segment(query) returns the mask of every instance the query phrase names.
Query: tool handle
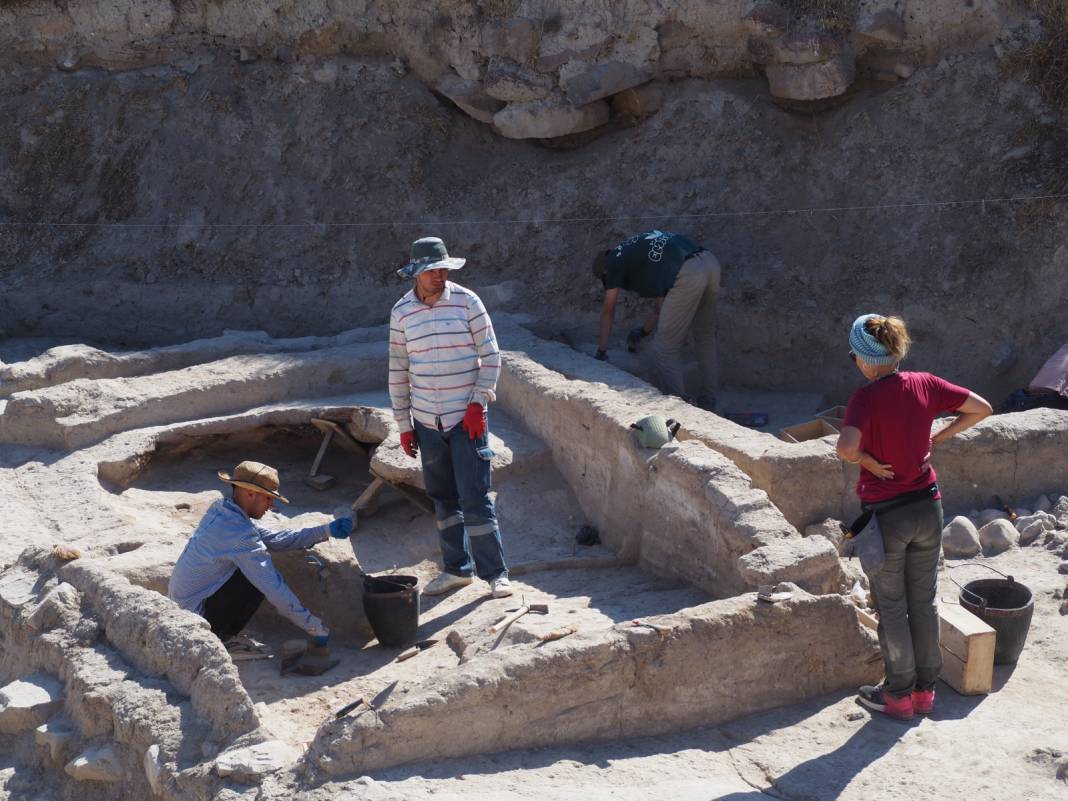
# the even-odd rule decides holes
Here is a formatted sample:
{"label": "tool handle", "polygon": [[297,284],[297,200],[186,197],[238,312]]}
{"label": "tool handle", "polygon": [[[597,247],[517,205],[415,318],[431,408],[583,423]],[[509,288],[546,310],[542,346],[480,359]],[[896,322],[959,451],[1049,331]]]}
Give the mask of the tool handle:
{"label": "tool handle", "polygon": [[396,662],[402,662],[414,657],[419,654],[420,650],[418,646],[413,645],[396,656]]}
{"label": "tool handle", "polygon": [[364,703],[364,699],[360,698],[344,706],[335,713],[335,720],[340,719]]}
{"label": "tool handle", "polygon": [[529,611],[529,606],[521,606],[517,611],[504,618],[490,628],[491,633],[497,633],[510,625]]}

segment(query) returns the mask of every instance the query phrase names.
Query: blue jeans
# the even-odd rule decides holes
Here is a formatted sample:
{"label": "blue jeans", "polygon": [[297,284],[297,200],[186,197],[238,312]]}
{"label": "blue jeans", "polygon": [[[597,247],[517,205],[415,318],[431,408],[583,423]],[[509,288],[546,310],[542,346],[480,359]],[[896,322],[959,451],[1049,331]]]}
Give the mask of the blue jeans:
{"label": "blue jeans", "polygon": [[434,503],[445,572],[460,576],[471,576],[473,571],[486,581],[508,574],[493,502],[489,495],[491,484],[491,461],[493,454],[488,445],[488,433],[477,439],[471,439],[460,423],[445,432],[425,426],[416,421],[414,426],[420,454],[426,491]]}

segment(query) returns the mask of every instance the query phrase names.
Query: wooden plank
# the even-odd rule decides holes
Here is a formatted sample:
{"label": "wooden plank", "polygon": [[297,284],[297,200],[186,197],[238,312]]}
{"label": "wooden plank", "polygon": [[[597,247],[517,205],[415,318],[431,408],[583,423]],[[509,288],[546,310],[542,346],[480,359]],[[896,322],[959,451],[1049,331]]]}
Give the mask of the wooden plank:
{"label": "wooden plank", "polygon": [[366,516],[372,515],[377,508],[378,501],[378,497],[387,483],[382,479],[376,476],[372,482],[361,494],[352,505],[353,510]]}
{"label": "wooden plank", "polygon": [[423,511],[431,515],[435,514],[435,510],[433,502],[425,491],[414,486],[389,480],[380,476],[371,469],[371,475],[384,481],[403,495],[414,505]]}
{"label": "wooden plank", "polygon": [[955,604],[940,604],[938,608],[941,645],[967,662],[969,658],[969,649],[972,638],[988,638],[992,644],[996,636],[993,628],[963,607]]}
{"label": "wooden plank", "polygon": [[309,479],[315,477],[317,474],[323,458],[333,435],[332,430],[325,430],[322,441],[308,475]]}
{"label": "wooden plank", "polygon": [[312,418],[310,422],[318,429],[324,433],[330,432],[336,436],[336,441],[343,447],[351,452],[363,455],[368,455],[369,447],[353,438],[350,432],[334,421],[320,418]]}
{"label": "wooden plank", "polygon": [[985,622],[959,605],[945,604],[939,606],[940,643],[944,665],[942,675],[943,680],[960,693],[966,695],[990,693],[993,679],[993,660],[997,633]]}
{"label": "wooden plank", "polygon": [[951,687],[962,695],[988,694],[992,687],[992,654],[989,664],[983,666],[976,660],[966,663],[953,653],[942,649],[943,667],[941,678]]}

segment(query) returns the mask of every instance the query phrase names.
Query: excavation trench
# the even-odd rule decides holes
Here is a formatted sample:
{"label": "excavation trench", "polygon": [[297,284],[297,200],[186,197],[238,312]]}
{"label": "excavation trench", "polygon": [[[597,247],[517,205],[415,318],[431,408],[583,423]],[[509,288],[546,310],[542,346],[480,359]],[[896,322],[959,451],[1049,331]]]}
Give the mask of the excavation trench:
{"label": "excavation trench", "polygon": [[[283,767],[316,778],[364,773],[411,761],[651,733],[710,723],[878,678],[873,638],[842,593],[854,578],[824,536],[802,536],[807,525],[847,513],[852,481],[833,454],[833,435],[792,444],[663,395],[639,377],[593,359],[565,343],[542,339],[503,314],[496,320],[504,364],[490,415],[497,509],[516,595],[494,600],[481,580],[444,597],[423,598],[417,640],[437,642],[406,661],[374,639],[362,611],[360,570],[415,575],[423,585],[437,573],[440,556],[434,517],[412,499],[423,491],[419,463],[402,454],[387,395],[374,385],[387,367],[371,330],[317,348],[234,361],[214,342],[208,359],[154,374],[151,352],[119,378],[76,378],[95,390],[84,404],[62,384],[16,393],[7,429],[29,450],[17,490],[49,508],[85,553],[66,566],[35,550],[2,575],[5,638],[4,679],[44,673],[77,676],[85,621],[98,620],[97,650],[123,662],[136,687],[169,682],[205,727],[205,760],[249,741],[276,741],[287,749]],[[275,562],[299,598],[330,627],[337,666],[320,676],[281,675],[279,654],[303,634],[265,603],[247,628],[275,657],[234,663],[196,615],[179,611],[163,597],[174,562],[200,517],[227,490],[215,473],[250,458],[277,466],[289,504],[264,517],[267,527],[301,528],[325,523],[336,507],[348,507],[378,477],[388,482],[371,510],[359,515],[353,542],[330,539],[309,552],[278,552]],[[1060,420],[1037,411],[978,427],[971,445],[1038,459],[1062,437]],[[173,729],[114,724],[116,757],[137,764],[153,741],[161,747],[163,774],[173,776],[187,753]],[[101,707],[66,704],[79,745],[106,735],[96,721],[130,708],[121,681]],[[678,440],[656,450],[640,447],[629,425],[649,413],[673,417],[682,424]],[[319,489],[305,481],[323,439],[315,420],[329,420],[354,441],[331,440],[318,467]],[[989,466],[960,461],[946,448],[944,476],[949,487],[963,485]],[[500,632],[490,628],[520,604],[545,604],[547,615],[528,614]],[[66,453],[31,450],[75,434],[90,443]],[[790,594],[775,605],[758,600],[755,590],[770,583]],[[180,383],[193,406],[169,406],[164,386]],[[582,526],[596,527],[602,543],[589,547],[575,542]],[[39,408],[58,412],[35,428],[19,416]],[[438,738],[443,726],[471,732],[464,738]],[[86,498],[93,499],[90,516],[74,526]],[[75,638],[49,650],[33,642]],[[1016,469],[1013,481],[1038,481]],[[707,682],[710,673],[735,679]]]}

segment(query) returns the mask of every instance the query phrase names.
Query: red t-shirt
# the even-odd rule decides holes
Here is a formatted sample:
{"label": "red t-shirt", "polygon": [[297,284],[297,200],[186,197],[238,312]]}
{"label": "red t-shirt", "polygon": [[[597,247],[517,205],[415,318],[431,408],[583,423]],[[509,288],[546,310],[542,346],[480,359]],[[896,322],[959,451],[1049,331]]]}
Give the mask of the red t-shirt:
{"label": "red t-shirt", "polygon": [[921,470],[922,459],[928,453],[933,420],[940,414],[958,409],[969,396],[969,391],[929,373],[917,372],[899,372],[870,383],[854,392],[849,401],[843,425],[858,428],[861,433],[861,448],[882,464],[891,464],[895,477],[891,479],[879,479],[862,467],[856,490],[862,502],[871,503],[888,500],[902,494],[928,487],[936,481],[935,469]]}

